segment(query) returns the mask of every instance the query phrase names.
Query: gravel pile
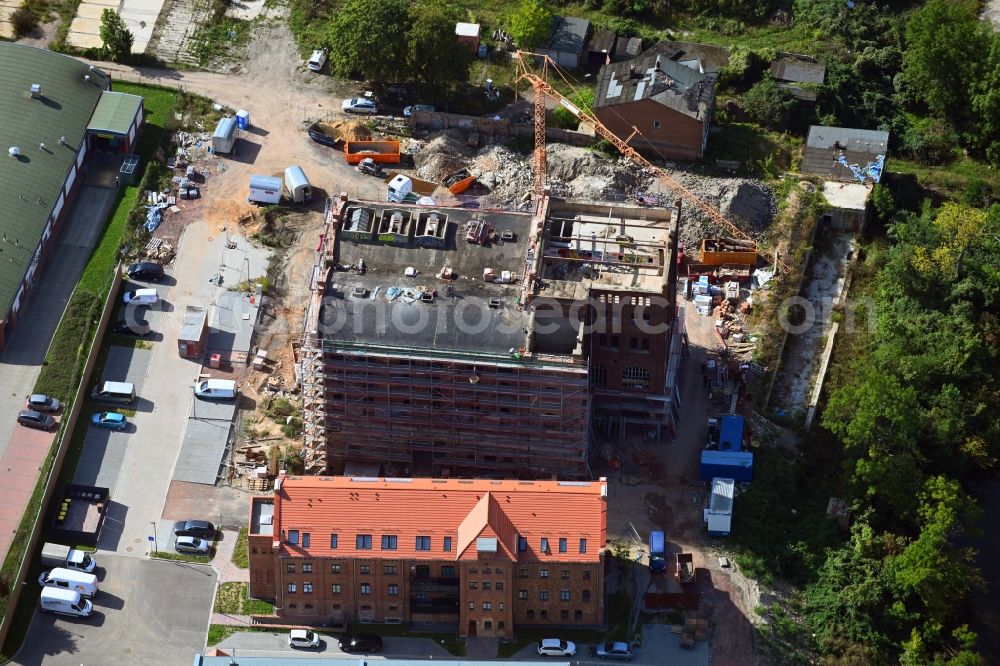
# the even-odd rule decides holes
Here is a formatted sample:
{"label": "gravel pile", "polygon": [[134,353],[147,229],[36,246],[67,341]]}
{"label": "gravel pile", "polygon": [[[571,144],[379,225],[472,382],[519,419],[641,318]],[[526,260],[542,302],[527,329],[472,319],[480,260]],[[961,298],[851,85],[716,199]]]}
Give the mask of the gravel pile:
{"label": "gravel pile", "polygon": [[432,135],[414,155],[414,164],[419,178],[433,182],[439,183],[446,177],[467,166],[469,158],[474,154],[474,150],[465,143],[466,132],[459,130],[446,130]]}
{"label": "gravel pile", "polygon": [[[726,217],[753,238],[760,240],[762,234],[777,213],[777,203],[770,188],[755,180],[739,178],[721,178],[701,176],[684,172],[672,172],[669,174],[698,197],[722,211]],[[692,203],[684,202],[680,237],[688,247],[698,246],[704,236],[731,235],[730,230],[717,224],[698,210]],[[664,187],[657,185],[655,189],[664,192],[669,191]],[[664,196],[668,201],[672,201],[673,196]]]}

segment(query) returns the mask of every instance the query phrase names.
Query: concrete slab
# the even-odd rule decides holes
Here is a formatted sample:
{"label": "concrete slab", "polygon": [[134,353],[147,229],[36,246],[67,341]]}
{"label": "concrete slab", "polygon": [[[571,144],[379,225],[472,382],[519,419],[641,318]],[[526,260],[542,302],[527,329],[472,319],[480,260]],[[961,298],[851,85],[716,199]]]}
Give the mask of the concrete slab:
{"label": "concrete slab", "polygon": [[88,18],[78,16],[73,19],[70,28],[70,34],[85,35],[94,35],[99,36],[100,26],[100,19]]}
{"label": "concrete slab", "polygon": [[82,3],[77,10],[77,17],[85,19],[91,19],[99,21],[104,10],[110,7],[103,5],[92,3]]}
{"label": "concrete slab", "polygon": [[229,433],[232,426],[231,418],[235,410],[235,405],[228,420],[204,420],[197,418],[189,419],[173,477],[174,481],[181,481],[214,485],[218,477],[218,473],[226,447]]}
{"label": "concrete slab", "polygon": [[210,567],[186,563],[121,557],[101,553],[98,557],[99,566],[100,592],[94,599],[94,612],[90,618],[75,619],[36,612],[22,649],[11,662],[19,665],[76,666],[83,663],[122,666],[134,664],[190,664],[192,655],[202,651],[216,584],[216,575]]}

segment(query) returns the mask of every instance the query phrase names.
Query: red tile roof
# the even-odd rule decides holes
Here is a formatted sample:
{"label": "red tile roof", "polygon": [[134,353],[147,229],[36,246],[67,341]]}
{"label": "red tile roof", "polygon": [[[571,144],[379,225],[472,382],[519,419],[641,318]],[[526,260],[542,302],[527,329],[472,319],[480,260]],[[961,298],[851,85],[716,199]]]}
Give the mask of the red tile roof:
{"label": "red tile roof", "polygon": [[[434,479],[385,479],[338,477],[284,477],[275,488],[274,532],[284,555],[308,557],[352,557],[437,560],[477,558],[476,540],[481,537],[497,537],[497,554],[520,561],[597,562],[606,540],[606,479],[590,482]],[[396,536],[396,550],[381,550],[382,536]],[[357,549],[357,535],[371,535],[371,549]],[[430,537],[431,550],[416,550],[416,537]],[[298,531],[298,545],[287,543],[292,530]],[[527,540],[526,550],[518,553],[518,536]],[[451,537],[451,552],[444,551],[444,537]],[[566,553],[559,553],[559,539],[566,539]],[[541,539],[548,539],[549,551],[541,552]],[[337,534],[337,549],[330,548],[332,535]],[[585,539],[585,552],[581,553],[581,539]],[[309,534],[308,547],[304,542],[304,534]]]}

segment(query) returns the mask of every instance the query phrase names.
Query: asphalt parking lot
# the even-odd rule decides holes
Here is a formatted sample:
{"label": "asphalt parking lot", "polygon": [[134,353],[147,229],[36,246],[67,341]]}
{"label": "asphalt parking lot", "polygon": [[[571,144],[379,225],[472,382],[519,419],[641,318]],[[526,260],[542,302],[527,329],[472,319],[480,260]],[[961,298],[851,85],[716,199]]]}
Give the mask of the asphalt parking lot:
{"label": "asphalt parking lot", "polygon": [[266,657],[320,655],[328,658],[361,659],[367,660],[397,658],[450,659],[458,659],[431,639],[408,637],[385,637],[383,650],[376,654],[351,654],[341,651],[338,646],[338,635],[320,633],[321,643],[319,648],[311,649],[292,648],[287,645],[287,633],[269,632],[238,632],[228,637],[215,647],[224,650],[235,650],[238,655]]}
{"label": "asphalt parking lot", "polygon": [[24,644],[11,663],[34,666],[41,663],[70,666],[85,664],[102,664],[106,666],[130,666],[136,664],[189,664],[194,654],[201,652],[216,585],[216,573],[209,567],[169,561],[149,560],[100,553],[98,557],[99,592],[93,601],[95,610],[89,618],[75,618],[36,612]]}

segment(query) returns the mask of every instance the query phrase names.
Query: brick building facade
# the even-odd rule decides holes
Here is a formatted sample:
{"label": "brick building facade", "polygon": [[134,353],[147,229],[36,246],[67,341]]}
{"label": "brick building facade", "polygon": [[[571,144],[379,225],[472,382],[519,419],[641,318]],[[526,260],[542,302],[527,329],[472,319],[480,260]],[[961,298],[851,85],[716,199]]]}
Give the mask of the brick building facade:
{"label": "brick building facade", "polygon": [[596,626],[605,623],[603,563],[606,528],[606,481],[587,482],[390,479],[335,477],[280,477],[273,497],[251,499],[250,562],[250,595],[274,600],[278,616],[312,624],[436,622],[454,624],[460,636],[486,635],[510,638],[516,625],[559,625]]}

